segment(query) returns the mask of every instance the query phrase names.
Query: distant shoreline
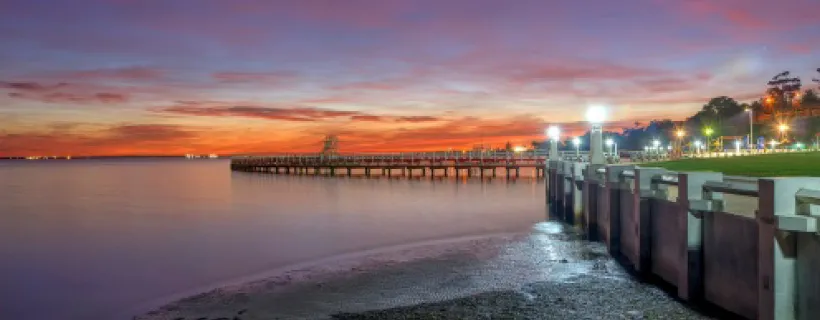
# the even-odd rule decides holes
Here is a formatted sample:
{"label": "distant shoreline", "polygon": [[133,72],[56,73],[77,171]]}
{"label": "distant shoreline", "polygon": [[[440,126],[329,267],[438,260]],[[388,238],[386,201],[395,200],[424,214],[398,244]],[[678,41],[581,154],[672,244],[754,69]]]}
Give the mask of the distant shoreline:
{"label": "distant shoreline", "polygon": [[36,159],[28,159],[25,157],[0,157],[0,161],[12,161],[16,160],[25,161],[50,161],[89,160],[105,160],[128,159],[179,159],[202,160],[207,160],[228,159],[232,157],[227,155],[216,158],[209,158],[205,157],[197,158],[186,158],[185,155],[172,155],[170,156],[93,156],[63,157]]}

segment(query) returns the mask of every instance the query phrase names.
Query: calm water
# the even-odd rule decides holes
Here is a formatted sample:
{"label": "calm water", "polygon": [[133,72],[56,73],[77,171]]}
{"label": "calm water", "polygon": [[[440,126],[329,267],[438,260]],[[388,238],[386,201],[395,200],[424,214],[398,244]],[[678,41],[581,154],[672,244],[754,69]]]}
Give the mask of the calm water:
{"label": "calm water", "polygon": [[146,303],[295,264],[340,254],[436,239],[525,230],[545,217],[544,185],[531,179],[480,181],[476,180],[376,179],[273,175],[230,172],[227,160],[150,160],[92,161],[0,162],[0,319],[111,319]]}

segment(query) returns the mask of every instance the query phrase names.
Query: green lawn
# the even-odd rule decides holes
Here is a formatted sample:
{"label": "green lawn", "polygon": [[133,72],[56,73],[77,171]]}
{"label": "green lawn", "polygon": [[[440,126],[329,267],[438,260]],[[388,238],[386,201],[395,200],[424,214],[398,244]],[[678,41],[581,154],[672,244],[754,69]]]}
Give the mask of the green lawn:
{"label": "green lawn", "polygon": [[709,171],[722,172],[727,175],[751,176],[760,177],[787,176],[807,176],[820,177],[820,152],[807,152],[805,153],[789,153],[723,158],[690,159],[653,163],[647,163],[643,166],[652,167],[661,167],[675,171]]}

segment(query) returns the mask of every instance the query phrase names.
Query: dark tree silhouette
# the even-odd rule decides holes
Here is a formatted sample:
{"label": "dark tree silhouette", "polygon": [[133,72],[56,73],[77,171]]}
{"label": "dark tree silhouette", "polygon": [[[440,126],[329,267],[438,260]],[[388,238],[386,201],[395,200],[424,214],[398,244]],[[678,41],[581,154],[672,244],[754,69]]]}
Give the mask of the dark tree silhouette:
{"label": "dark tree silhouette", "polygon": [[694,133],[696,132],[700,133],[702,129],[708,127],[713,129],[713,136],[719,136],[727,134],[735,134],[735,125],[731,120],[740,113],[744,112],[745,108],[733,98],[722,96],[713,98],[706,104],[694,115],[688,118],[683,126],[690,132]]}
{"label": "dark tree silhouette", "polygon": [[792,77],[789,71],[784,71],[773,77],[767,84],[769,87],[767,91],[769,101],[767,101],[769,105],[776,113],[788,110],[790,108],[792,99],[800,90],[802,86],[800,78]]}
{"label": "dark tree silhouette", "polygon": [[[816,78],[813,78],[812,81],[816,83],[820,84],[820,79]],[[817,68],[816,70],[819,74],[820,72],[820,68]]]}
{"label": "dark tree silhouette", "polygon": [[801,103],[804,107],[808,107],[808,108],[820,106],[820,98],[815,91],[815,90],[810,89],[805,91],[801,97]]}
{"label": "dark tree silhouette", "polygon": [[796,77],[791,77],[790,71],[784,71],[777,75],[772,78],[768,83],[770,90],[774,89],[781,93],[787,93],[799,91],[801,88],[801,80]]}
{"label": "dark tree silhouette", "polygon": [[[647,123],[635,122],[633,128],[626,128],[620,133],[606,131],[605,136],[616,140],[620,150],[641,150],[655,139],[661,139],[665,142],[675,140],[674,132],[678,129],[685,129],[688,142],[705,138],[704,128],[712,128],[712,139],[720,136],[731,135],[738,136],[748,134],[749,126],[748,115],[743,114],[746,109],[751,109],[756,117],[769,112],[775,117],[774,121],[754,122],[755,136],[773,136],[778,134],[775,124],[781,121],[794,121],[794,138],[800,141],[809,141],[815,138],[814,134],[820,130],[820,117],[815,116],[806,118],[791,118],[798,115],[797,108],[820,108],[820,98],[817,91],[810,89],[800,94],[802,87],[801,79],[792,76],[788,70],[774,76],[767,84],[767,98],[746,104],[742,104],[727,96],[714,97],[703,105],[702,109],[678,125],[669,120],[653,120]],[[581,136],[581,149],[587,150],[589,144],[589,130]],[[546,148],[546,141],[531,141],[534,147]],[[574,149],[570,139],[563,145],[558,147],[564,150]],[[812,81],[820,86],[820,79],[814,77]],[[817,71],[820,78],[820,67]]]}

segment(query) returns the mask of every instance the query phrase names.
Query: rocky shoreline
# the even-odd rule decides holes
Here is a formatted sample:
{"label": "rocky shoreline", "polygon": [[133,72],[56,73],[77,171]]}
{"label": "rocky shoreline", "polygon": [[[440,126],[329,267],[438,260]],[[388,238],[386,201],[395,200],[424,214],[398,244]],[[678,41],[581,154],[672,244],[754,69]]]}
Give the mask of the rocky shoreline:
{"label": "rocky shoreline", "polygon": [[586,242],[571,228],[555,223],[547,222],[535,226],[530,234],[511,237],[495,237],[452,244],[421,247],[388,254],[376,255],[330,267],[324,266],[297,271],[278,277],[234,287],[220,289],[178,301],[144,315],[138,316],[134,320],[182,320],[363,319],[709,319],[677,301],[655,286],[636,281],[608,256],[602,244]]}

